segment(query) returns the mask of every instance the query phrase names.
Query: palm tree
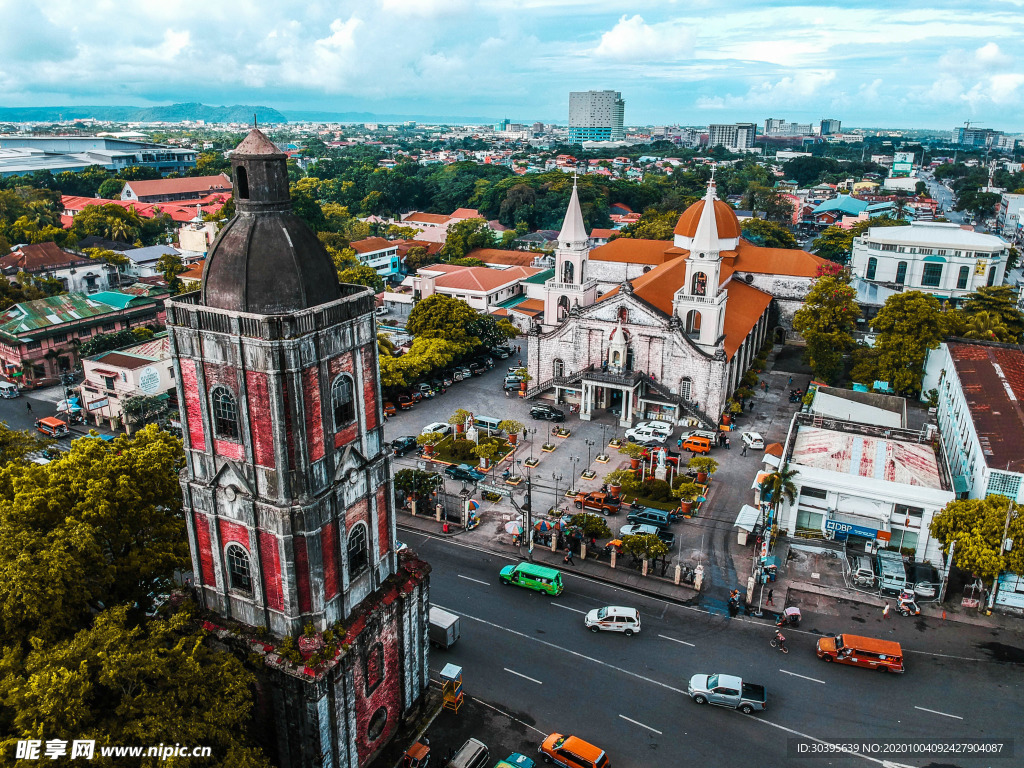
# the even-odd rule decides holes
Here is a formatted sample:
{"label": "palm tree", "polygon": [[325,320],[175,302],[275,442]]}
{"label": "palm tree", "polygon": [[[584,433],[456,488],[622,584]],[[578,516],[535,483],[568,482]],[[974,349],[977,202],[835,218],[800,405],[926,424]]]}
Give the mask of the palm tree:
{"label": "palm tree", "polygon": [[1009,329],[998,314],[984,310],[978,312],[971,317],[967,330],[962,334],[965,338],[981,340],[998,341],[1008,341],[1012,338]]}
{"label": "palm tree", "polygon": [[378,352],[380,356],[390,357],[395,353],[396,346],[390,333],[382,332],[378,332],[377,337]]}
{"label": "palm tree", "polygon": [[799,471],[787,469],[788,465],[784,465],[766,477],[761,485],[761,498],[763,503],[766,497],[773,513],[771,518],[777,521],[777,513],[783,499],[791,504],[795,502],[797,490],[793,480]]}

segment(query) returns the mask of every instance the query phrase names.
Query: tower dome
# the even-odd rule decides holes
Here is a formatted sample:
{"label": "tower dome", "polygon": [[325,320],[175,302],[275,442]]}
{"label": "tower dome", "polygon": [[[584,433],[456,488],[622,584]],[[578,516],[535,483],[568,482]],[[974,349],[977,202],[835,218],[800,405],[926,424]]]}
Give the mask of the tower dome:
{"label": "tower dome", "polygon": [[205,264],[202,295],[202,304],[219,309],[260,314],[285,314],[337,300],[342,296],[336,271],[332,260],[310,227],[292,211],[285,155],[261,132],[254,127],[231,156],[236,216],[227,223],[210,250]]}
{"label": "tower dome", "polygon": [[698,231],[698,225],[704,216],[706,206],[712,205],[710,220],[714,225],[710,234],[717,237],[719,244],[718,251],[735,250],[741,233],[740,223],[733,208],[723,201],[717,198],[715,181],[711,180],[705,197],[687,208],[681,215],[674,229],[675,246],[689,250]]}

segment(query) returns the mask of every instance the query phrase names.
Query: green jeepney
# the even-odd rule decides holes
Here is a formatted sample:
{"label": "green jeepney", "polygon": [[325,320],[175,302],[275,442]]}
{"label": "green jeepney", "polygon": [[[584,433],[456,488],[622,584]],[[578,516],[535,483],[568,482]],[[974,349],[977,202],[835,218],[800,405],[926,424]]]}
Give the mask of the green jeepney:
{"label": "green jeepney", "polygon": [[515,565],[505,566],[500,572],[501,583],[508,585],[516,585],[554,596],[561,594],[564,589],[560,571],[554,569],[526,562]]}

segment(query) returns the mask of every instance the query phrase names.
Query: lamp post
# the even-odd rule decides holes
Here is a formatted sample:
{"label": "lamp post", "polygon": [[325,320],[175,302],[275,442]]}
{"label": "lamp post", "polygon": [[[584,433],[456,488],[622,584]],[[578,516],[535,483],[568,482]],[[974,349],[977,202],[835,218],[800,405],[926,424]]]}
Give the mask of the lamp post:
{"label": "lamp post", "polygon": [[554,482],[554,502],[553,507],[557,512],[558,496],[558,484],[563,478],[563,476],[557,473],[552,473],[552,478]]}
{"label": "lamp post", "polygon": [[575,479],[579,477],[578,465],[581,460],[581,456],[571,456],[570,459],[572,463],[574,468],[573,473],[574,483]]}
{"label": "lamp post", "polygon": [[589,472],[591,464],[592,448],[595,444],[594,440],[589,438],[585,440],[588,450],[588,459],[586,467],[585,472]]}
{"label": "lamp post", "polygon": [[529,433],[530,437],[530,445],[531,449],[530,464],[534,464],[534,438],[537,432],[537,428],[525,428],[523,432]]}

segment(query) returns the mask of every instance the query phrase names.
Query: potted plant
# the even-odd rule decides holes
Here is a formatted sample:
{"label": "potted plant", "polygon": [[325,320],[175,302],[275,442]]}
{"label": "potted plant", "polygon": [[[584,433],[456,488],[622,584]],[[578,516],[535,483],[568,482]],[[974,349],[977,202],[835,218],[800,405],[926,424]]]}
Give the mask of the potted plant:
{"label": "potted plant", "polygon": [[717,469],[719,465],[717,461],[707,456],[695,456],[690,459],[687,466],[697,471],[697,482],[701,484],[706,484],[709,478]]}
{"label": "potted plant", "polygon": [[511,445],[516,446],[519,435],[523,430],[525,425],[521,422],[513,419],[506,419],[499,422],[498,427],[508,435],[508,441]]}
{"label": "potted plant", "polygon": [[418,435],[416,439],[417,444],[423,446],[424,450],[424,455],[429,457],[433,454],[434,446],[444,438],[444,435],[438,432],[429,432]]}
{"label": "potted plant", "polygon": [[493,461],[497,453],[497,446],[493,443],[481,443],[474,448],[472,453],[480,459],[480,467],[483,471],[489,469],[491,461]]}
{"label": "potted plant", "polygon": [[682,515],[687,518],[692,517],[692,508],[693,502],[700,494],[701,490],[700,486],[684,477],[677,487],[672,490],[672,496],[676,498],[680,499],[680,510]]}
{"label": "potted plant", "polygon": [[639,468],[640,459],[643,453],[644,449],[635,443],[627,442],[619,447],[619,452],[629,457],[631,462],[631,469],[635,470]]}
{"label": "potted plant", "polygon": [[460,434],[464,433],[467,427],[467,421],[471,415],[467,410],[461,408],[456,410],[454,414],[448,419],[448,423],[455,426],[456,433]]}

